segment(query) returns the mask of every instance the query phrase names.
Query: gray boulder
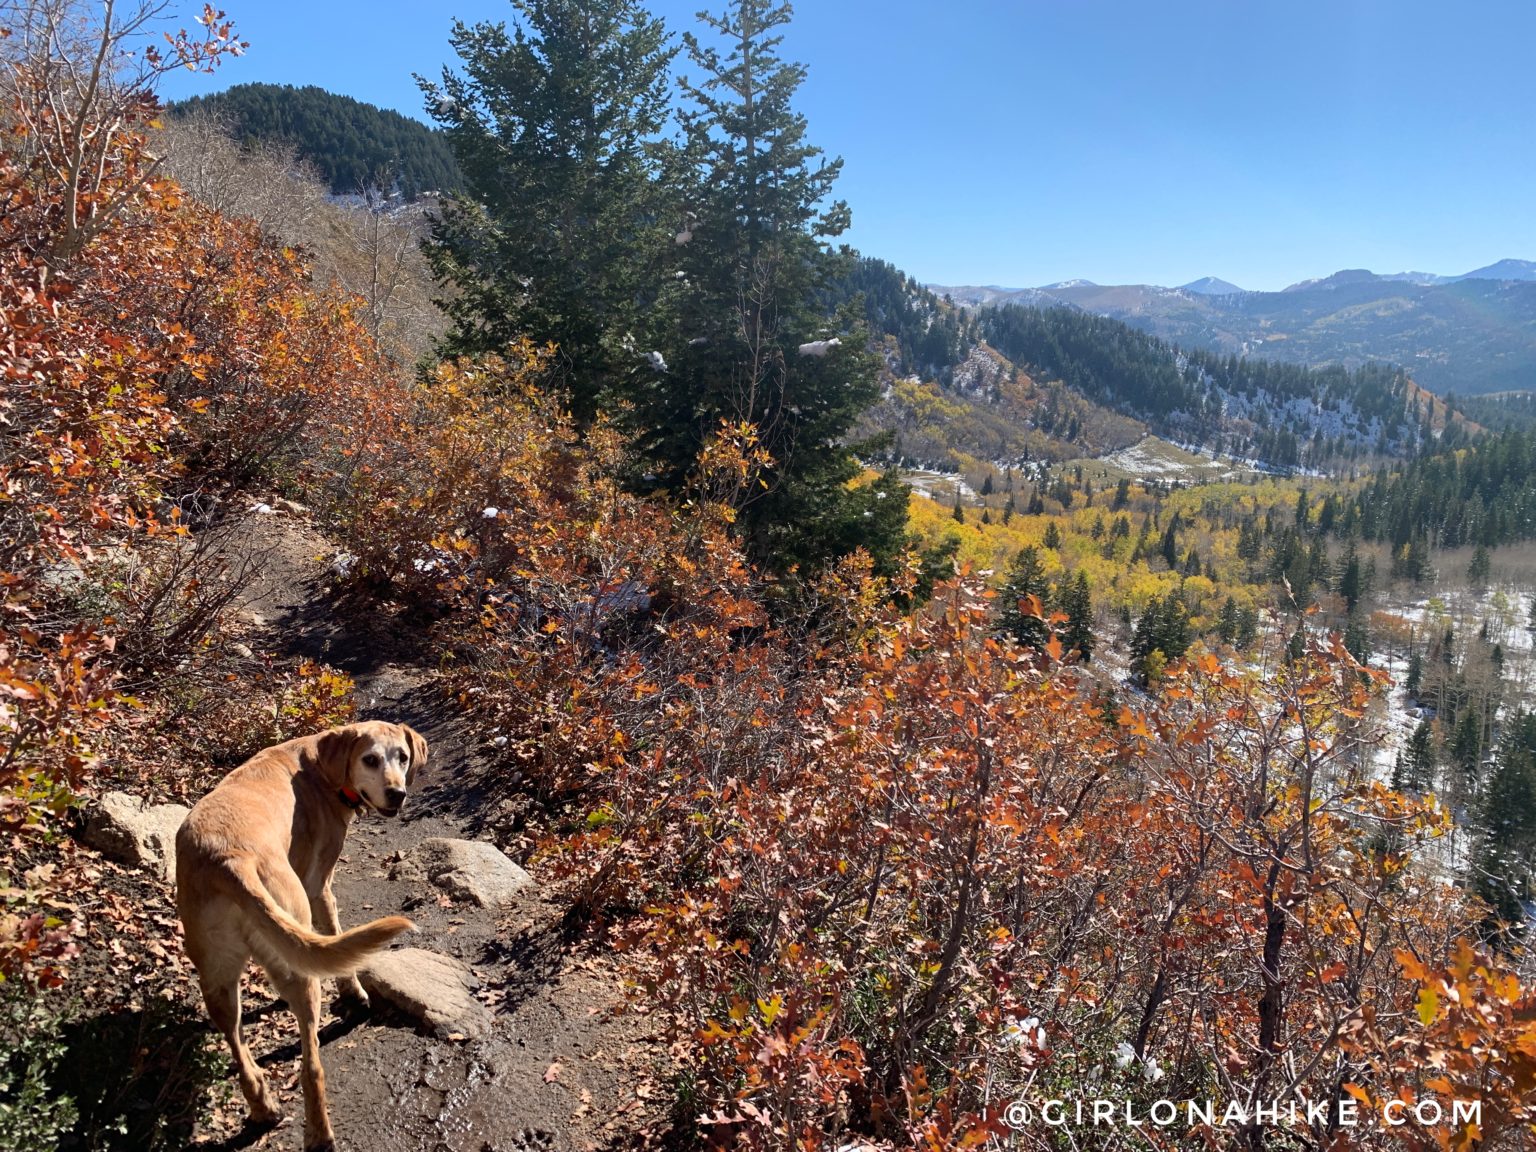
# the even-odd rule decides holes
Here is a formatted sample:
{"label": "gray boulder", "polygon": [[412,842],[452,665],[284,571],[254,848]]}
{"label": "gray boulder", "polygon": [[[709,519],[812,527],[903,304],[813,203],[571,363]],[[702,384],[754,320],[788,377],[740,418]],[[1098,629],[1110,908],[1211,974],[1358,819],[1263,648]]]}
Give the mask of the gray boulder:
{"label": "gray boulder", "polygon": [[482,907],[495,907],[509,902],[536,884],[531,876],[494,846],[485,842],[443,838],[432,838],[423,841],[394,866],[390,878],[397,880],[424,879],[442,888],[457,899],[469,901]]}
{"label": "gray boulder", "polygon": [[390,1004],[420,1023],[435,1036],[445,1038],[456,1035],[472,1039],[488,1035],[492,1025],[492,1012],[474,994],[480,983],[470,968],[455,958],[425,949],[403,948],[376,955],[367,968],[358,973],[360,982],[371,997]]}
{"label": "gray boulder", "polygon": [[175,843],[176,833],[191,810],[180,804],[146,805],[143,800],[123,792],[109,792],[87,810],[82,841],[109,858],[128,865],[155,868],[166,881],[174,881],[176,864]]}

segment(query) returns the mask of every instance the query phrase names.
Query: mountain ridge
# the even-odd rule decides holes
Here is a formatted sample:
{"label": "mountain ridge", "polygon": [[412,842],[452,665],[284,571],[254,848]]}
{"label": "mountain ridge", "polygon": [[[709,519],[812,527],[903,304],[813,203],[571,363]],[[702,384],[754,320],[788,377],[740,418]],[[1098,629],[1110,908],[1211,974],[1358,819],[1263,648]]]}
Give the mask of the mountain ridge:
{"label": "mountain ridge", "polygon": [[1187,291],[1211,295],[1226,295],[1296,290],[1344,278],[1409,283],[1427,286],[1437,286],[1468,280],[1536,281],[1536,261],[1507,257],[1461,274],[1445,274],[1416,271],[1377,273],[1368,269],[1340,269],[1328,275],[1303,280],[1276,290],[1248,290],[1217,276],[1208,275],[1178,286],[1165,286],[1148,282],[1107,286],[1085,278],[1073,278],[1031,287],[1014,287],[996,284],[978,285],[947,285],[924,281],[923,286],[938,295],[951,295],[957,302],[968,303],[971,295],[985,293],[1007,296],[1079,288],[1139,288],[1163,291]]}
{"label": "mountain ridge", "polygon": [[1254,355],[1317,367],[1334,363],[1352,369],[1371,362],[1394,363],[1411,371],[1418,383],[1438,394],[1474,395],[1536,389],[1536,262],[1508,258],[1460,276],[1442,277],[1428,273],[1375,274],[1364,269],[1347,269],[1277,291],[1201,292],[1201,281],[1175,288],[1152,285],[1091,285],[1084,281],[1066,281],[1062,287],[1003,290],[929,286],[935,293],[968,307],[1069,307],[1122,321],[1179,346],[1242,356]]}

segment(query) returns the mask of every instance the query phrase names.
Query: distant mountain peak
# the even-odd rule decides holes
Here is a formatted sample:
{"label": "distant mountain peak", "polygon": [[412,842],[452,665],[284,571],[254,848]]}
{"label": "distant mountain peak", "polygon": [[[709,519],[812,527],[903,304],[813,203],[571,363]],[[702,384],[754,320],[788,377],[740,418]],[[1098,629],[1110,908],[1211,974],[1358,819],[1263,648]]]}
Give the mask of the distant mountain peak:
{"label": "distant mountain peak", "polygon": [[1456,277],[1416,271],[1408,271],[1403,273],[1385,274],[1378,274],[1378,279],[1389,281],[1410,283],[1422,286],[1437,286],[1455,281]]}
{"label": "distant mountain peak", "polygon": [[1072,279],[1065,281],[1057,282],[1043,286],[1041,290],[1046,291],[1075,288],[1098,287],[1097,283],[1084,279]]}
{"label": "distant mountain peak", "polygon": [[1488,266],[1471,271],[1457,279],[1475,279],[1517,281],[1536,281],[1536,262],[1510,258],[1506,258]]}
{"label": "distant mountain peak", "polygon": [[1220,296],[1242,294],[1245,290],[1232,283],[1216,277],[1207,276],[1180,286],[1181,290],[1202,295]]}
{"label": "distant mountain peak", "polygon": [[1374,282],[1383,279],[1367,269],[1344,269],[1324,278],[1305,280],[1289,286],[1282,291],[1289,292],[1323,289],[1332,289],[1353,284],[1361,284]]}

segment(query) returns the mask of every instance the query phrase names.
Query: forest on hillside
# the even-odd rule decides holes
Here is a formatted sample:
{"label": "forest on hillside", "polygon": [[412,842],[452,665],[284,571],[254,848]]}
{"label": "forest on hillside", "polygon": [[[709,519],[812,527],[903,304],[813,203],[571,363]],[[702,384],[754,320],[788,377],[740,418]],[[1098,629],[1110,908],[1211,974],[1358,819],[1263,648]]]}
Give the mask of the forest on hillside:
{"label": "forest on hillside", "polygon": [[1459,442],[1463,427],[1453,419],[1432,420],[1432,407],[1401,368],[1371,363],[1352,370],[1337,366],[1318,368],[1280,361],[1178,348],[1117,320],[1070,308],[1034,309],[1011,304],[978,310],[980,333],[1008,359],[1047,379],[1059,379],[1089,399],[1145,421],[1156,431],[1183,443],[1256,460],[1275,468],[1338,471],[1365,457],[1408,457],[1421,450],[1449,449]]}
{"label": "forest on hillside", "polygon": [[[1075,1146],[1074,1133],[1012,1124],[1009,1104],[1098,1094],[1146,1111],[1160,1099],[1243,1103],[1231,1127],[1186,1114],[1138,1134],[1156,1147],[1522,1148],[1536,1135],[1536,1005],[1520,922],[1536,849],[1536,732],[1513,716],[1491,754],[1493,638],[1417,634],[1420,690],[1448,724],[1381,779],[1369,586],[1431,578],[1430,548],[1523,538],[1530,438],[1514,431],[1464,447],[1393,371],[1319,372],[1184,356],[1066,314],[959,314],[891,267],[838,246],[852,213],[796,99],[806,71],[783,54],[790,4],[737,0],[674,35],[637,0],[520,0],[513,25],[452,23],[456,64],[421,85],[461,183],[414,223],[314,199],[315,181],[202,119],[161,127],[156,83],[172,67],[212,72],[246,48],[233,22],[208,9],[188,32],[40,0],[7,7],[0,136],[0,803],[0,1149],[242,1146],[299,1135],[245,1123],[185,960],[165,877],[85,845],[84,814],[115,788],[152,802],[197,798],[256,750],[375,710],[323,629],[352,627],[427,685],[454,759],[432,769],[475,830],[540,878],[549,951],[504,915],[484,951],[511,974],[480,998],[503,1041],[517,1001],[563,979],[607,980],[651,1039],[601,1054],[643,1085],[618,1104],[564,1091],[578,1057],[531,1075],[600,1138],[641,1146],[804,1150]],[[859,421],[912,375],[911,403],[962,392],[1052,419],[1023,445],[1125,433],[1109,399],[1152,419],[1214,411],[1259,390],[1322,406],[1409,462],[1363,480],[1264,476],[1196,487],[1094,471],[1092,464],[962,460],[949,504],[913,494],[890,444]],[[284,557],[309,563],[306,647],[245,599]],[[1425,1124],[1344,1126],[1341,1116],[1431,1099],[1478,1106]],[[487,1049],[438,1036],[418,1074],[444,1109],[449,1076]],[[1473,814],[1476,872],[1449,877],[1438,866],[1456,827],[1448,798]],[[1324,1107],[1276,1130],[1251,1105],[1294,1098]],[[387,1014],[355,1029],[327,1060],[405,1030]],[[438,894],[454,922],[430,946],[448,951],[469,908]],[[1349,436],[1311,459],[1350,457]]]}
{"label": "forest on hillside", "polygon": [[243,83],[213,94],[194,96],[168,107],[172,118],[213,117],[235,141],[247,147],[279,143],[291,145],[299,158],[317,168],[334,195],[353,196],[375,189],[413,200],[427,193],[452,193],[462,182],[452,150],[439,135],[419,121],[318,87]]}

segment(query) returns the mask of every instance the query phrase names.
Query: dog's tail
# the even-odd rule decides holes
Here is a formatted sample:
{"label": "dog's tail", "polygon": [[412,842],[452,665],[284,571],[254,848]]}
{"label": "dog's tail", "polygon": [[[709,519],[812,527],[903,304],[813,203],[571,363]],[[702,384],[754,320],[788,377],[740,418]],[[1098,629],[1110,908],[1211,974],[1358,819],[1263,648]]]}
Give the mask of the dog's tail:
{"label": "dog's tail", "polygon": [[230,870],[237,884],[239,902],[248,914],[247,921],[254,930],[258,959],[267,954],[287,969],[299,975],[320,978],[350,974],[363,965],[368,957],[401,933],[414,930],[413,922],[402,916],[383,917],[333,936],[317,933],[303,926],[275,901],[262,882],[254,864],[243,862]]}

